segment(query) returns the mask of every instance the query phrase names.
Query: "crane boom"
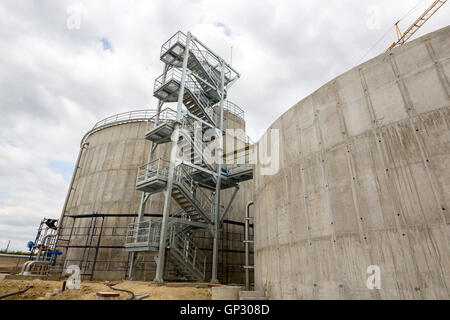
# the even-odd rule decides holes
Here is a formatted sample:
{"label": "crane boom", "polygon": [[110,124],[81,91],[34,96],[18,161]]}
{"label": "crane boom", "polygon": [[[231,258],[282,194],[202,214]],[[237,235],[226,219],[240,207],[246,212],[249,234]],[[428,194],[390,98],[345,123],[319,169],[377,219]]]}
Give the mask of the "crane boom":
{"label": "crane boom", "polygon": [[395,24],[397,33],[398,40],[391,45],[387,50],[388,52],[392,49],[397,46],[403,45],[408,39],[412,37],[415,32],[435,13],[448,1],[446,0],[436,0],[402,35],[398,26],[399,21]]}

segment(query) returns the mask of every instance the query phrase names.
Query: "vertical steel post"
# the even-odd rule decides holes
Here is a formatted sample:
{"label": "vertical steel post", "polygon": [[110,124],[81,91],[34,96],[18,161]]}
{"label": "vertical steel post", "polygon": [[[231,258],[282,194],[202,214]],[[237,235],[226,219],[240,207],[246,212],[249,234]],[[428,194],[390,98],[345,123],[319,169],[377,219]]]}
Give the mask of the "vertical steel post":
{"label": "vertical steel post", "polygon": [[245,285],[246,291],[249,291],[250,289],[249,264],[249,242],[250,244],[249,235],[249,222],[250,218],[249,211],[250,206],[254,204],[253,201],[252,201],[247,204],[245,216],[245,235],[244,239],[245,247]]}
{"label": "vertical steel post", "polygon": [[174,125],[174,131],[172,137],[172,145],[167,184],[165,194],[164,208],[160,234],[160,241],[157,268],[154,282],[160,284],[164,282],[163,278],[164,268],[168,220],[171,204],[171,198],[175,169],[175,164],[177,155],[179,135],[180,123],[183,116],[182,111],[185,83],[187,72],[187,68],[191,38],[191,33],[188,31],[184,55],[179,93],[177,107],[177,116]]}
{"label": "vertical steel post", "polygon": [[[144,207],[146,202],[150,196],[147,197],[145,192],[142,192],[138,214],[137,223],[137,230],[142,220],[144,211]],[[131,260],[129,270],[129,280],[133,280],[134,266],[137,256],[137,252],[131,252]],[[154,127],[155,127],[159,124],[161,108],[165,101],[159,100],[157,110],[155,122]],[[147,163],[149,163],[153,160],[154,152],[154,145],[153,141],[151,141],[148,155],[147,159]],[[165,76],[168,70],[168,65],[164,64],[164,75],[163,79],[165,80]]]}
{"label": "vertical steel post", "polygon": [[212,270],[211,283],[218,283],[217,273],[218,257],[218,233],[220,214],[220,200],[221,178],[221,171],[223,148],[223,113],[224,93],[224,89],[225,65],[223,59],[220,60],[221,66],[221,82],[220,84],[221,98],[219,106],[218,136],[216,141],[218,141],[218,145],[216,149],[217,173],[217,178],[215,194],[215,203],[214,226],[213,253]]}

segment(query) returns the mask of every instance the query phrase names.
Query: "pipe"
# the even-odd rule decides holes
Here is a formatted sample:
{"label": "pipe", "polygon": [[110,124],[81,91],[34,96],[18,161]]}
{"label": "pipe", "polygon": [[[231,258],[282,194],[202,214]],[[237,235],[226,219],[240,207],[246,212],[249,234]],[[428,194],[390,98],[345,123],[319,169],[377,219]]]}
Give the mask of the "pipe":
{"label": "pipe", "polygon": [[249,222],[250,218],[249,213],[249,209],[251,205],[255,205],[253,201],[251,201],[247,204],[246,208],[245,219],[245,241],[244,239],[245,245],[245,283],[246,291],[249,291],[250,289],[249,267]]}
{"label": "pipe", "polygon": [[62,213],[60,218],[58,222],[58,228],[57,233],[59,236],[59,232],[63,226],[63,223],[69,198],[72,191],[72,190],[76,175],[77,175],[81,158],[82,155],[84,150],[88,148],[85,147],[89,146],[89,142],[86,142],[82,144],[76,163],[75,167],[75,171],[73,175],[71,180],[66,198],[63,207]]}
{"label": "pipe", "polygon": [[42,248],[45,248],[46,245],[46,241],[50,238],[55,237],[58,235],[56,234],[51,234],[44,236],[44,237],[42,241],[42,245],[41,248],[40,246],[36,257],[36,261],[40,261],[41,251],[42,253]]}
{"label": "pipe", "polygon": [[131,297],[126,299],[127,300],[134,300],[135,296],[135,294],[131,291],[123,289],[114,288],[113,286],[109,285],[107,285],[110,289],[118,291],[125,292],[131,294]]}
{"label": "pipe", "polygon": [[30,273],[29,271],[33,265],[40,265],[38,264],[46,265],[52,263],[49,261],[27,261],[22,268],[21,275],[29,275]]}
{"label": "pipe", "polygon": [[21,290],[14,292],[3,295],[0,296],[0,299],[2,299],[13,295],[20,294],[25,292],[31,288],[33,288],[33,285],[29,285],[31,286],[28,286]]}

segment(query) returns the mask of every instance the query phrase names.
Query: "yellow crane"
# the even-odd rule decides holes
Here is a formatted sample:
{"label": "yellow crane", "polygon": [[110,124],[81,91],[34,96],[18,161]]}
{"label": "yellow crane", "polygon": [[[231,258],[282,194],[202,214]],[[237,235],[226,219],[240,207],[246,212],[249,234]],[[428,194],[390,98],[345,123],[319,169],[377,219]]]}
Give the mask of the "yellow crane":
{"label": "yellow crane", "polygon": [[425,22],[445,4],[448,0],[436,0],[431,5],[406,31],[402,34],[398,26],[399,21],[395,24],[397,35],[398,40],[391,45],[387,50],[388,52],[392,49],[397,46],[403,45]]}

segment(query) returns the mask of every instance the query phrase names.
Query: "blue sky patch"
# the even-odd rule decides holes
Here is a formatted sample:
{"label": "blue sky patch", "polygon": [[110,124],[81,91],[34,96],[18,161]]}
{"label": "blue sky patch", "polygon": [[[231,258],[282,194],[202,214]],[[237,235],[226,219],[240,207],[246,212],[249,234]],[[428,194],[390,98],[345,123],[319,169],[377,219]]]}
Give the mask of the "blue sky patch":
{"label": "blue sky patch", "polygon": [[1,191],[0,189],[0,199],[6,199],[10,197],[10,194],[8,192],[4,191]]}
{"label": "blue sky patch", "polygon": [[224,33],[225,33],[225,35],[229,37],[231,34],[231,30],[228,26],[221,22],[217,22],[219,23],[216,23],[216,27],[221,28],[222,28]]}
{"label": "blue sky patch", "polygon": [[48,162],[50,169],[62,175],[64,179],[66,182],[70,182],[73,172],[74,168],[74,164],[72,162],[62,161],[53,160],[49,160]]}
{"label": "blue sky patch", "polygon": [[103,50],[108,51],[106,50],[112,51],[112,46],[108,39],[106,38],[101,38],[100,41],[101,41],[103,46]]}

